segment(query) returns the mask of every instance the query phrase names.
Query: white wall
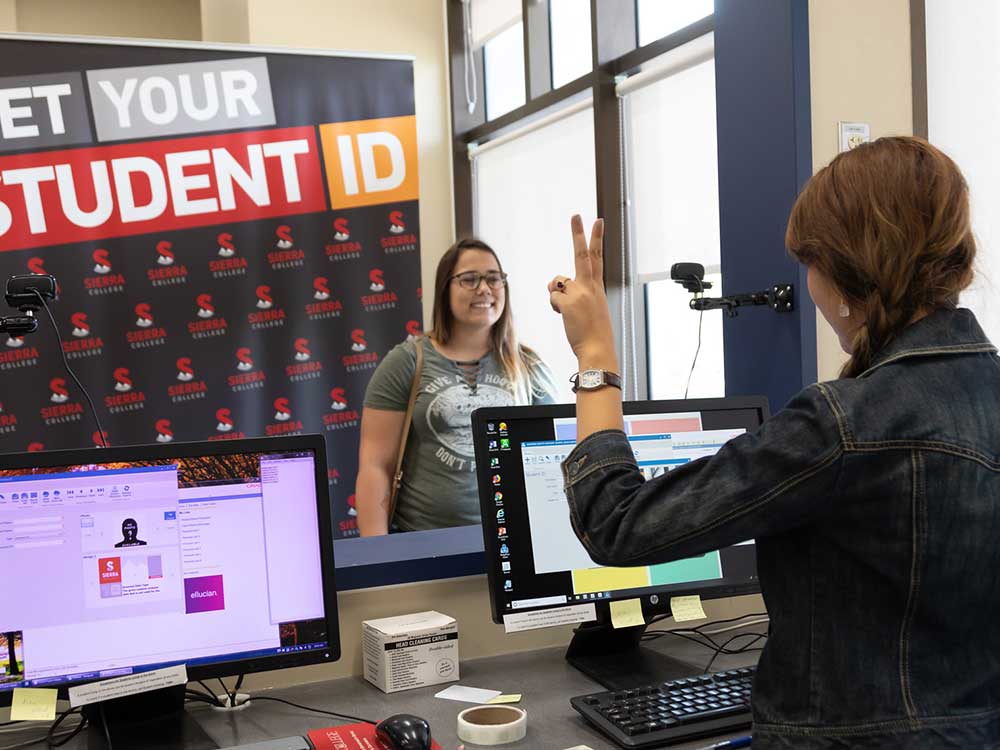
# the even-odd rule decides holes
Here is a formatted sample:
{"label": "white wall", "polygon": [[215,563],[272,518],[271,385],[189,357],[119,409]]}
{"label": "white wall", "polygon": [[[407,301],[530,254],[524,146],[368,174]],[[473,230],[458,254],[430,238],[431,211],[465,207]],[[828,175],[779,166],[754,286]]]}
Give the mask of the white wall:
{"label": "white wall", "polygon": [[31,33],[66,34],[195,40],[201,39],[199,0],[158,0],[152,1],[102,0],[16,0],[17,31]]}
{"label": "white wall", "polygon": [[1000,5],[993,0],[967,0],[957,7],[953,1],[926,0],[928,111],[928,138],[952,157],[964,173],[970,188],[973,228],[978,243],[977,278],[972,287],[962,298],[962,303],[974,310],[989,337],[995,342],[1000,340],[1000,218],[996,210],[1000,196],[1000,147],[996,135],[1000,119],[1000,100],[995,92],[1000,79]]}
{"label": "white wall", "polygon": [[[909,0],[810,0],[809,7],[813,167],[816,172],[838,154],[838,121],[865,122],[870,123],[872,139],[888,135],[912,135],[912,96],[909,12]],[[817,348],[819,381],[835,378],[846,358],[831,327],[817,314]]]}

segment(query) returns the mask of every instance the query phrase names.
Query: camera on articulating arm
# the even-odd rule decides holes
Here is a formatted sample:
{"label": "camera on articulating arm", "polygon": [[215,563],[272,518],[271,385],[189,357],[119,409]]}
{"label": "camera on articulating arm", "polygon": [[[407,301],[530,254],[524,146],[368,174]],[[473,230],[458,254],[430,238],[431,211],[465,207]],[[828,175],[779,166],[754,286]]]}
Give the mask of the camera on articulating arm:
{"label": "camera on articulating arm", "polygon": [[20,314],[0,318],[0,332],[4,332],[12,336],[23,336],[37,330],[38,324],[35,314],[45,306],[45,300],[53,301],[57,299],[57,282],[53,276],[44,274],[22,274],[9,277],[6,283],[5,300],[8,305],[19,310]]}
{"label": "camera on articulating arm", "polygon": [[769,305],[775,312],[791,312],[794,308],[794,292],[792,284],[777,284],[764,291],[713,298],[704,296],[704,290],[711,288],[712,284],[704,281],[704,266],[697,263],[675,263],[671,268],[671,279],[680,284],[689,292],[700,295],[690,300],[689,306],[696,311],[723,309],[728,317],[735,317],[738,312],[736,308],[743,306]]}

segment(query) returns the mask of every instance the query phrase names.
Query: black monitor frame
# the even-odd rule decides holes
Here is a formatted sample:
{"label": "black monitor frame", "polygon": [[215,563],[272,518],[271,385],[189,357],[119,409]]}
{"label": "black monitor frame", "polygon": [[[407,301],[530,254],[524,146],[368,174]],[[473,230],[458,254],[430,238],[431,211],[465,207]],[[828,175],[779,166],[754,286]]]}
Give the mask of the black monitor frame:
{"label": "black monitor frame", "polygon": [[[611,592],[610,598],[593,601],[597,615],[596,621],[578,626],[566,657],[572,664],[610,689],[622,689],[690,674],[690,666],[671,663],[637,647],[645,627],[614,630],[611,626],[610,602],[637,597],[634,593],[618,594]],[[758,413],[758,426],[770,416],[767,398],[762,395],[718,398],[623,402],[624,415],[719,411],[753,410]],[[487,466],[489,457],[484,437],[487,422],[511,421],[528,416],[538,420],[576,417],[575,403],[541,406],[479,408],[472,414],[473,440],[477,467]],[[671,585],[666,592],[652,591],[639,596],[644,617],[647,623],[654,617],[671,615],[670,597],[698,594],[703,600],[760,593],[759,579],[742,583]],[[484,521],[483,534],[492,618],[495,623],[502,624],[505,601],[501,576],[496,565],[489,564],[490,552],[496,545],[492,526]],[[493,509],[492,490],[485,472],[479,471],[477,477],[483,518]],[[549,607],[525,608],[517,612],[529,612],[567,605],[560,604]]]}
{"label": "black monitor frame", "polygon": [[[289,653],[244,660],[223,661],[188,666],[188,679],[192,681],[333,662],[340,658],[341,650],[332,540],[332,523],[328,489],[325,441],[321,434],[307,435],[135,445],[115,447],[0,454],[0,469],[64,466],[136,460],[163,459],[251,452],[276,453],[311,451],[315,456],[315,487],[317,495],[317,512],[324,607],[329,644],[328,648]],[[59,697],[65,698],[69,687],[93,681],[83,681],[58,683]],[[0,691],[0,706],[11,705],[13,690]]]}

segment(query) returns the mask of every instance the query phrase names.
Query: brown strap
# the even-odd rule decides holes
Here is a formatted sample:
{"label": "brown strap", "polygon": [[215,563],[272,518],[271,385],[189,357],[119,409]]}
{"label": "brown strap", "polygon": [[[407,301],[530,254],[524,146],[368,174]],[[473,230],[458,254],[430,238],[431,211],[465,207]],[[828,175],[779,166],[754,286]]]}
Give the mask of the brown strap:
{"label": "brown strap", "polygon": [[421,378],[423,359],[423,337],[417,341],[415,346],[416,358],[415,370],[411,386],[397,457],[391,488],[388,516],[388,522],[391,526],[396,507],[398,493],[402,480],[402,469],[406,444],[412,421],[413,412]]}

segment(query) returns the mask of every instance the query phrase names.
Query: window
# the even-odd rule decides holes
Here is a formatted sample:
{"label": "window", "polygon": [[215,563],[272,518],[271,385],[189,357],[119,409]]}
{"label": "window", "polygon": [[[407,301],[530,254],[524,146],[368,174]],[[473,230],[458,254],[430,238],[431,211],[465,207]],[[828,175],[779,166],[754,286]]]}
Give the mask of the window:
{"label": "window", "polygon": [[573,253],[569,226],[570,216],[579,212],[587,226],[596,216],[593,108],[585,104],[574,106],[546,124],[482,147],[473,153],[476,234],[494,248],[510,278],[509,298],[521,342],[535,349],[551,368],[561,389],[557,400],[572,401],[568,379],[577,369],[577,362],[565,338],[560,319],[548,304],[547,283],[557,274],[573,275]]}
{"label": "window", "polygon": [[525,86],[523,24],[518,22],[487,41],[484,46],[486,119],[495,119],[525,104]]}
{"label": "window", "polygon": [[[687,307],[691,294],[669,279],[670,266],[678,262],[696,262],[715,272],[709,296],[720,295],[720,244],[715,89],[712,35],[705,36],[661,57],[654,66],[618,87],[626,106],[627,165],[635,281],[645,284],[649,386],[651,398],[682,398],[697,345],[698,315]],[[721,310],[703,313],[703,328],[697,368],[691,381],[690,396],[722,396],[725,391]]]}
{"label": "window", "polygon": [[962,296],[961,304],[975,312],[988,337],[994,341],[1000,340],[1000,220],[994,209],[1000,199],[1000,147],[994,134],[1000,122],[1000,112],[994,92],[1000,83],[1000,60],[997,53],[1000,38],[1000,6],[992,2],[963,3],[960,7],[943,0],[926,0],[927,98],[929,140],[951,156],[963,172],[970,188],[973,230],[978,243],[976,280]]}
{"label": "window", "polygon": [[639,45],[646,45],[660,38],[675,32],[705,17],[712,15],[714,11],[714,0],[637,0]]}
{"label": "window", "polygon": [[552,72],[552,87],[557,88],[591,71],[592,67],[592,40],[590,0],[550,0],[550,21]]}

